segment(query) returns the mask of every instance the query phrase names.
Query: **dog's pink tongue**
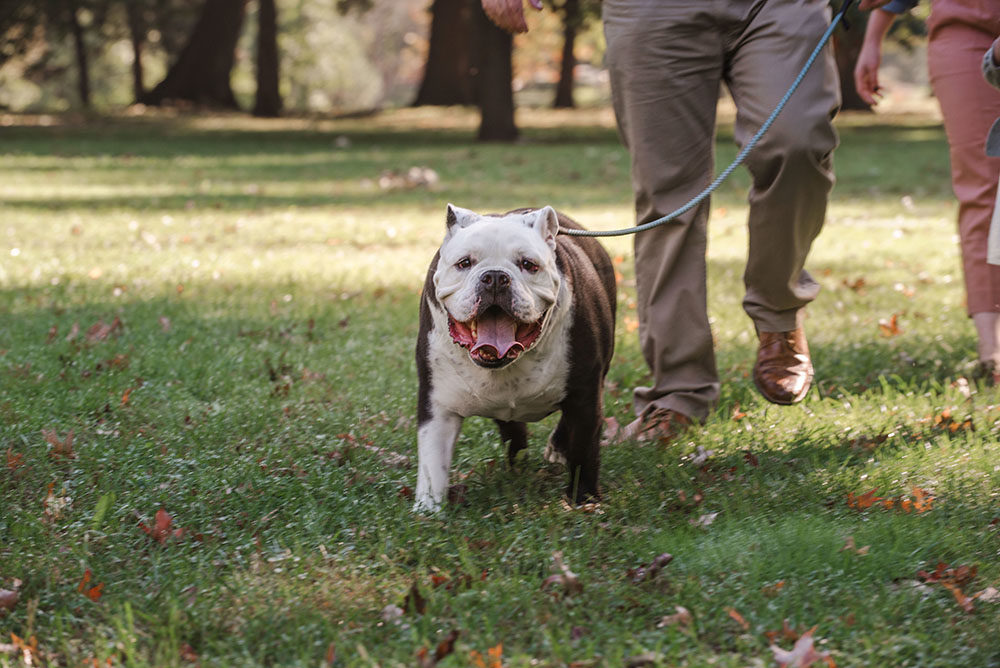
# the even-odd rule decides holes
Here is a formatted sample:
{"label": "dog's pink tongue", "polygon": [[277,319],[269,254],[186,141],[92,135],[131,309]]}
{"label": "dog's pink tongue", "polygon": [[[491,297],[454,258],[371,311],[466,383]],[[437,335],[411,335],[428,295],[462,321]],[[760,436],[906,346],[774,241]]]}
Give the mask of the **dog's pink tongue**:
{"label": "dog's pink tongue", "polygon": [[503,358],[515,346],[523,347],[516,339],[517,322],[505,313],[492,311],[479,318],[477,325],[478,338],[471,352],[475,352],[485,346],[491,346],[496,352],[497,358]]}

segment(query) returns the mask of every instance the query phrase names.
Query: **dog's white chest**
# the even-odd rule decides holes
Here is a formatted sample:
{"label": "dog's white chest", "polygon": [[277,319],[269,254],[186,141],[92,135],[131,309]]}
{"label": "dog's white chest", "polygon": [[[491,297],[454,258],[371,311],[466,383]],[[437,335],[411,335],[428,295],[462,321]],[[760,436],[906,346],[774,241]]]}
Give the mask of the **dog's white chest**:
{"label": "dog's white chest", "polygon": [[545,339],[514,363],[504,368],[492,370],[481,368],[470,360],[467,351],[454,343],[447,332],[437,325],[429,333],[429,362],[433,388],[431,396],[431,404],[464,417],[478,416],[507,421],[533,422],[541,419],[556,410],[565,396],[569,371],[568,318],[563,317],[559,323],[555,323]]}

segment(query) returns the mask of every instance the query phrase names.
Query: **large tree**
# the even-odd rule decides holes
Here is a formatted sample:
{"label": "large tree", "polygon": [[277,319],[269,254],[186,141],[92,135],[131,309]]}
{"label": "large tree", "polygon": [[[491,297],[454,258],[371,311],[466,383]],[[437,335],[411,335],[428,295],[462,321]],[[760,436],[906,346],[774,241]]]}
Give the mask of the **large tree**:
{"label": "large tree", "polygon": [[432,16],[429,48],[422,80],[412,106],[437,105],[470,105],[476,103],[472,72],[471,22],[473,13],[478,7],[469,0],[434,0],[430,11]]}
{"label": "large tree", "polygon": [[141,100],[144,104],[159,105],[171,100],[184,100],[206,107],[237,109],[238,105],[232,90],[230,79],[235,57],[235,49],[245,17],[247,0],[205,0],[201,14],[176,62],[171,66],[164,79],[155,88],[144,95]]}
{"label": "large tree", "polygon": [[413,105],[477,105],[482,117],[477,137],[484,141],[512,141],[519,136],[514,120],[514,106],[512,86],[512,36],[495,25],[487,16],[478,0],[434,0],[431,10],[432,16],[428,55],[421,85]]}
{"label": "large tree", "polygon": [[77,65],[77,89],[81,105],[85,108],[91,108],[89,63],[88,53],[84,36],[84,28],[80,18],[80,3],[76,0],[69,0],[64,7],[64,12],[73,38],[75,58]]}
{"label": "large tree", "polygon": [[256,75],[256,99],[253,111],[254,116],[274,117],[279,115],[282,107],[282,101],[279,89],[279,55],[277,41],[277,24],[275,0],[258,0],[258,25]]}
{"label": "large tree", "polygon": [[514,104],[512,86],[512,56],[513,42],[512,35],[496,26],[486,15],[477,0],[474,4],[475,35],[477,44],[475,60],[475,93],[481,116],[478,139],[482,141],[514,141],[519,135],[514,118]]}
{"label": "large tree", "polygon": [[554,9],[561,15],[563,26],[563,45],[561,53],[560,72],[553,104],[553,108],[575,108],[574,92],[575,88],[575,69],[578,62],[575,55],[575,46],[578,35],[593,20],[600,17],[601,9],[601,0],[552,0]]}

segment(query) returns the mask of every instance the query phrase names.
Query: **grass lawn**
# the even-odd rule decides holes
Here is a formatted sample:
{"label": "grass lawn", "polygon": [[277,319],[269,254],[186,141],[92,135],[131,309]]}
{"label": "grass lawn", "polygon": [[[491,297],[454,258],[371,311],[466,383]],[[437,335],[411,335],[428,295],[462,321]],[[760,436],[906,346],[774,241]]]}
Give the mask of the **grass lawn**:
{"label": "grass lawn", "polygon": [[[531,427],[531,446],[517,471],[508,470],[491,420],[468,419],[454,461],[455,502],[434,518],[411,514],[416,452],[414,349],[418,295],[427,264],[443,234],[446,201],[484,212],[551,203],[590,227],[611,229],[632,223],[627,160],[606,111],[523,113],[524,142],[511,146],[476,144],[472,114],[439,108],[336,121],[145,117],[79,123],[67,118],[0,117],[0,665],[563,666],[776,666],[771,643],[789,651],[803,631],[839,666],[1000,666],[1000,466],[998,392],[974,379],[975,332],[965,316],[944,133],[923,118],[844,117],[830,217],[808,266],[824,289],[806,320],[818,378],[805,403],[782,409],[760,399],[749,378],[756,338],[741,307],[747,176],[739,171],[714,198],[709,257],[710,305],[724,394],[708,424],[670,447],[623,445],[603,449],[603,504],[580,511],[560,502],[565,473],[540,458],[552,418]],[[606,413],[622,424],[631,418],[631,389],[647,375],[638,350],[630,239],[607,241],[621,273],[616,357],[606,387]],[[736,153],[723,125],[717,150],[720,165]],[[666,552],[674,559],[656,573],[635,572]],[[407,179],[412,167],[433,169],[429,185]]]}

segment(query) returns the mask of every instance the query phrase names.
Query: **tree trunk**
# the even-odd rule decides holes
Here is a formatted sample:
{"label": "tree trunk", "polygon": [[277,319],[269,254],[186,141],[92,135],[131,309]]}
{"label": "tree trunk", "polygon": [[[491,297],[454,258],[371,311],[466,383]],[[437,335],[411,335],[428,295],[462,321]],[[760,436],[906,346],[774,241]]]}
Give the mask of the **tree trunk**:
{"label": "tree trunk", "polygon": [[142,9],[135,0],[124,0],[133,55],[132,70],[134,98],[137,102],[145,95],[145,90],[143,80],[142,52],[144,43],[144,23],[142,17]]}
{"label": "tree trunk", "polygon": [[866,14],[855,10],[849,14],[850,24],[850,30],[844,30],[842,26],[837,29],[832,39],[835,60],[839,76],[843,110],[872,111],[871,107],[858,95],[854,82],[853,72],[862,46],[866,22]]}
{"label": "tree trunk", "polygon": [[256,66],[256,98],[253,115],[263,117],[278,117],[282,108],[282,101],[279,89],[279,56],[277,42],[277,24],[275,0],[259,0],[258,11],[257,59]]}
{"label": "tree trunk", "polygon": [[432,19],[427,60],[422,81],[412,106],[435,105],[470,105],[476,103],[472,71],[470,36],[473,29],[472,21],[476,13],[481,13],[478,0],[434,0],[431,10]]}
{"label": "tree trunk", "polygon": [[78,3],[74,1],[68,5],[68,15],[70,26],[74,41],[74,45],[78,74],[78,92],[82,107],[90,109],[91,103],[88,59],[85,45],[83,29],[78,16]]}
{"label": "tree trunk", "polygon": [[515,141],[519,134],[514,121],[514,104],[512,86],[512,54],[513,40],[511,35],[497,27],[487,16],[477,0],[475,14],[477,41],[477,66],[475,70],[475,88],[477,103],[481,113],[481,122],[477,136],[480,141]]}
{"label": "tree trunk", "polygon": [[553,104],[553,108],[575,108],[574,87],[575,82],[574,75],[576,62],[574,50],[575,41],[582,19],[579,0],[565,0],[563,7],[563,30],[564,36],[559,80],[556,89],[555,99]]}
{"label": "tree trunk", "polygon": [[230,76],[234,61],[236,46],[245,16],[246,0],[206,0],[199,18],[189,38],[178,59],[171,67],[163,81],[143,96],[141,102],[152,105],[159,105],[169,100],[182,100],[210,107],[238,109],[237,103],[231,87]]}

